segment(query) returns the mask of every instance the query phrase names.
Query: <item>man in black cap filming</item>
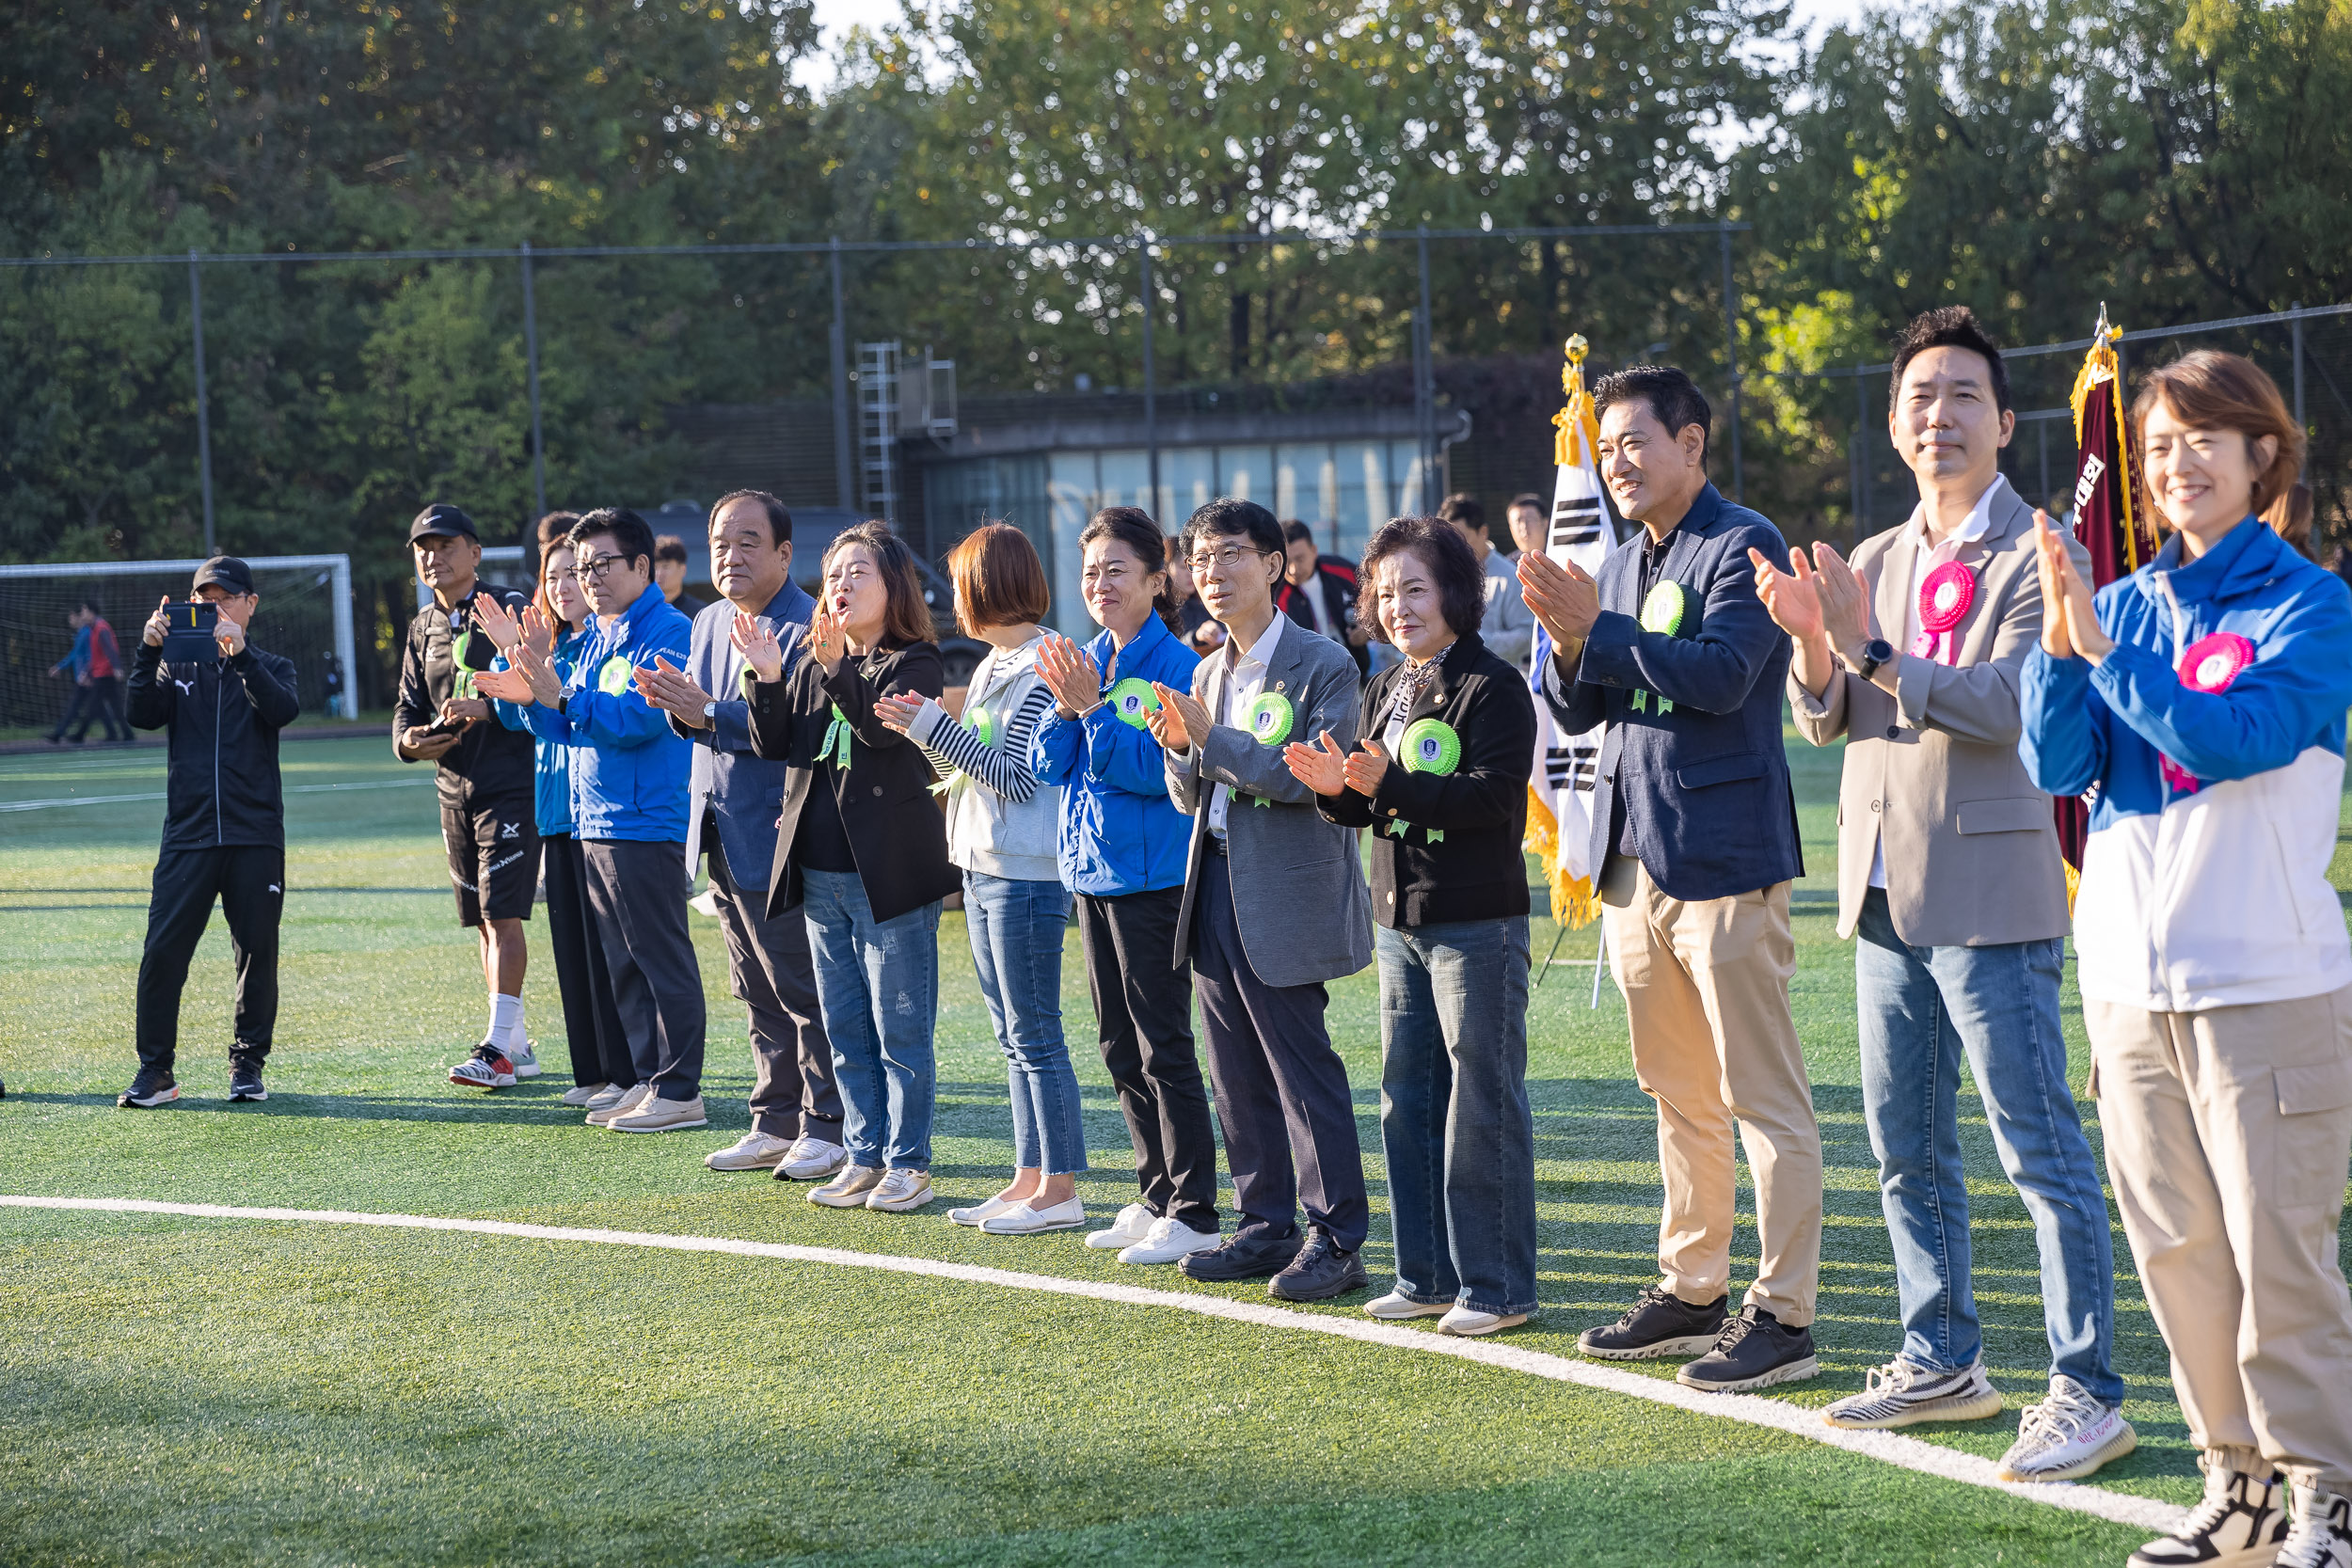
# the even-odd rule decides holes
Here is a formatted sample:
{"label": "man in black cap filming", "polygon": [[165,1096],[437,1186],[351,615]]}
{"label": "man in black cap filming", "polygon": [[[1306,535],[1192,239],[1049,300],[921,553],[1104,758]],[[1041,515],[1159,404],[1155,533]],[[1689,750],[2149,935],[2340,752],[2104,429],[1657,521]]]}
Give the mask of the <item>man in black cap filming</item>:
{"label": "man in black cap filming", "polygon": [[534,900],[540,857],[533,796],[533,748],[531,735],[503,726],[473,689],[474,676],[489,669],[499,649],[474,627],[476,601],[486,597],[518,618],[529,601],[523,594],[478,581],[482,549],[474,522],[456,506],[437,503],[425,507],[412,521],[408,539],[418,576],[432,596],[410,623],[403,656],[393,730],[394,751],[402,760],[437,762],[437,783],[445,847],[461,925],[478,929],[490,1016],[484,1040],[448,1074],[453,1083],[492,1090],[541,1072],[524,1032],[522,990],[528,959],[524,927]]}
{"label": "man in black cap filming", "polygon": [[246,562],[226,556],[207,560],[195,574],[192,598],[213,607],[206,612],[165,599],[144,627],[126,692],[127,721],[137,729],[168,728],[167,815],[152,883],[149,926],[136,987],[136,1046],[141,1067],[118,1105],[149,1109],[179,1098],[174,1071],[181,998],[191,958],[218,897],[230,928],[236,981],[230,1099],[237,1102],[267,1099],[261,1069],[271,1048],[278,1004],[277,958],[284,883],[283,810],[278,755],[278,733],[298,712],[297,674],[290,659],[251,647],[245,635],[260,601]]}

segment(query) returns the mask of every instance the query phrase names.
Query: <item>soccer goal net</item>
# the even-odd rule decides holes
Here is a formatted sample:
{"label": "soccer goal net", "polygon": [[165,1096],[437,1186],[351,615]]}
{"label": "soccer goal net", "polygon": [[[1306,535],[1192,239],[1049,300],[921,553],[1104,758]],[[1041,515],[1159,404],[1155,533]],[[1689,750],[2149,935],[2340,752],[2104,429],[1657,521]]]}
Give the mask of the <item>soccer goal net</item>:
{"label": "soccer goal net", "polygon": [[[120,676],[127,677],[143,626],[163,598],[186,599],[199,560],[67,562],[0,565],[0,736],[21,738],[53,730],[73,692],[71,673],[50,674],[76,643],[75,619],[86,605],[93,607],[115,632]],[[337,554],[247,558],[261,602],[248,634],[254,645],[291,659],[296,669],[305,715],[355,719],[353,605],[349,556]]]}

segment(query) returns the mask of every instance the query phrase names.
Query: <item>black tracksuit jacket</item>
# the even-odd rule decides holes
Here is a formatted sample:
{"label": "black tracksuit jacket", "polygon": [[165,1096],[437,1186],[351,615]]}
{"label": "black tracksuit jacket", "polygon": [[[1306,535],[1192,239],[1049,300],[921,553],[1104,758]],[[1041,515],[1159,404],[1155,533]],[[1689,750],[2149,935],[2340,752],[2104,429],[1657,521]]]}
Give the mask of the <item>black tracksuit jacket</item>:
{"label": "black tracksuit jacket", "polygon": [[247,846],[284,847],[282,791],[278,761],[278,734],[299,712],[296,673],[291,660],[246,644],[236,656],[210,664],[164,664],[160,648],[139,642],[126,691],[126,718],[135,729],[168,729],[167,806],[162,847],[165,851]]}

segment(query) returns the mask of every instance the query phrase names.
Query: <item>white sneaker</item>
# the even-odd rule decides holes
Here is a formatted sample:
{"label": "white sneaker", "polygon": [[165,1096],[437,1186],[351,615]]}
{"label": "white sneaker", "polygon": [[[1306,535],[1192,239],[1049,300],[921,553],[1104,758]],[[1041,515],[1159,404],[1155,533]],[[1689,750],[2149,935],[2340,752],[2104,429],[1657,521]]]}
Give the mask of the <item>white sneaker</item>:
{"label": "white sneaker", "polygon": [[1528,1313],[1495,1314],[1473,1309],[1457,1303],[1446,1311],[1438,1326],[1438,1332],[1458,1337],[1480,1337],[1522,1324],[1528,1321]]}
{"label": "white sneaker", "polygon": [[882,1168],[850,1164],[843,1166],[830,1181],[810,1190],[807,1200],[815,1205],[837,1209],[864,1208],[868,1196],[882,1180],[884,1173]]}
{"label": "white sneaker", "polygon": [[993,1196],[979,1204],[947,1211],[946,1217],[950,1222],[959,1226],[978,1227],[985,1221],[1024,1206],[1021,1200],[1009,1200]]}
{"label": "white sneaker", "polygon": [[774,1166],[792,1146],[789,1141],[754,1130],[745,1133],[736,1144],[707,1155],[705,1163],[710,1169],[722,1171],[734,1171],[769,1168]]}
{"label": "white sneaker", "polygon": [[519,1080],[534,1078],[541,1075],[543,1069],[535,1057],[534,1042],[527,1039],[509,1049],[507,1054],[516,1077]]}
{"label": "white sneaker", "polygon": [[622,1101],[630,1091],[630,1087],[608,1084],[596,1086],[592,1095],[585,1102],[590,1112],[608,1110]]}
{"label": "white sneaker", "polygon": [[609,1085],[599,1084],[579,1085],[562,1095],[561,1102],[567,1107],[579,1108],[594,1106],[596,1097],[608,1093]]}
{"label": "white sneaker", "polygon": [[635,1110],[653,1092],[650,1084],[641,1084],[617,1091],[608,1088],[606,1093],[613,1096],[610,1101],[600,1105],[596,1101],[605,1099],[602,1095],[590,1101],[590,1109],[585,1118],[587,1125],[605,1129],[614,1117]]}
{"label": "white sneaker", "polygon": [[1449,1311],[1448,1304],[1417,1302],[1392,1291],[1364,1305],[1363,1309],[1368,1316],[1387,1321],[1400,1321],[1444,1314]]}
{"label": "white sneaker", "polygon": [[1009,1206],[1006,1212],[983,1220],[979,1225],[980,1231],[993,1235],[1024,1235],[1079,1227],[1085,1223],[1086,1216],[1082,1200],[1074,1196],[1063,1203],[1040,1209],[1027,1202]]}
{"label": "white sneaker", "polygon": [[1108,1227],[1091,1232],[1084,1239],[1087,1248],[1101,1250],[1120,1250],[1142,1242],[1150,1232],[1155,1218],[1145,1204],[1136,1202],[1124,1206]]}
{"label": "white sneaker", "polygon": [[617,1132],[650,1133],[704,1127],[707,1122],[704,1102],[700,1095],[683,1101],[662,1098],[650,1093],[632,1108],[615,1113],[605,1124],[606,1130]]}
{"label": "white sneaker", "polygon": [[1171,1217],[1163,1217],[1153,1221],[1144,1239],[1122,1249],[1117,1256],[1120,1263],[1143,1265],[1173,1263],[1194,1253],[1211,1250],[1219,1245],[1222,1239],[1218,1232],[1200,1232]]}
{"label": "white sneaker", "polygon": [[2293,1519],[2286,1540],[2276,1560],[2278,1568],[2352,1568],[2352,1498],[2299,1484],[2291,1487]]}
{"label": "white sneaker", "polygon": [[2052,1377],[2049,1396],[2043,1402],[2025,1407],[2017,1438],[2000,1462],[1997,1474],[2001,1481],[2039,1482],[2078,1480],[2137,1449],[2136,1433],[2118,1409],[2106,1406],[2073,1379],[2062,1374]]}
{"label": "white sneaker", "polygon": [[2265,1479],[2236,1470],[2209,1451],[2199,1459],[2205,1475],[2202,1503],[2190,1513],[2171,1535],[2146,1544],[2131,1556],[2128,1568],[2270,1568],[2288,1537],[2289,1523],[2285,1507],[2288,1486],[2285,1477],[2274,1471]]}
{"label": "white sneaker", "polygon": [[934,1199],[934,1194],[928,1172],[901,1167],[889,1167],[866,1197],[866,1207],[876,1212],[902,1212],[922,1207]]}
{"label": "white sneaker", "polygon": [[1927,1421],[1972,1421],[1998,1415],[2003,1399],[1989,1380],[1980,1361],[1960,1370],[1934,1371],[1900,1357],[1866,1372],[1866,1389],[1833,1402],[1821,1414],[1825,1423],[1842,1430],[1889,1430]]}
{"label": "white sneaker", "polygon": [[849,1164],[849,1153],[844,1146],[804,1134],[793,1143],[789,1151],[775,1163],[776,1179],[780,1180],[815,1180],[834,1175]]}

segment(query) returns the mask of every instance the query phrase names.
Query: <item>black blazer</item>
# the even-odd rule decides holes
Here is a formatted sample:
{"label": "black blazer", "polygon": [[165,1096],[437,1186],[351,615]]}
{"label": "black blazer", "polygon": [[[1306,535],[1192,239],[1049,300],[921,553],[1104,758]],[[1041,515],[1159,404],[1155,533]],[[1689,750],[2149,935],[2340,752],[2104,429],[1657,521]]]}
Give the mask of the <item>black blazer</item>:
{"label": "black blazer", "polygon": [[[1335,557],[1320,556],[1314,588],[1319,594],[1325,624],[1337,635],[1333,637],[1357,664],[1359,677],[1368,673],[1370,666],[1369,647],[1346,641],[1344,636],[1359,604],[1359,582],[1355,565]],[[1276,608],[1310,630],[1313,628],[1302,592],[1285,578],[1275,586]]]}
{"label": "black blazer", "polygon": [[[874,700],[884,694],[910,693],[935,698],[943,691],[943,662],[937,644],[926,641],[843,659],[830,677],[811,659],[802,658],[776,683],[754,681],[749,688],[749,726],[754,754],[788,765],[767,907],[771,918],[802,902],[803,889],[796,849],[801,816],[812,786],[832,788],[873,915],[883,923],[960,889],[961,877],[948,860],[944,816],[929,790],[936,776],[919,748],[875,718]],[[848,770],[816,757],[836,704],[854,730]]]}
{"label": "black blazer", "polygon": [[[1475,631],[1462,633],[1407,714],[1407,724],[1431,716],[1453,727],[1462,753],[1453,774],[1411,773],[1395,757],[1372,799],[1346,789],[1337,798],[1315,797],[1324,816],[1343,825],[1374,828],[1369,868],[1374,918],[1393,928],[1527,915],[1531,906],[1522,844],[1536,734],[1533,698],[1523,675],[1487,649]],[[1397,664],[1372,679],[1361,711],[1358,740],[1383,736],[1392,694],[1406,669]],[[1391,832],[1392,821],[1409,824],[1400,837]],[[1431,844],[1430,829],[1444,836]]]}

